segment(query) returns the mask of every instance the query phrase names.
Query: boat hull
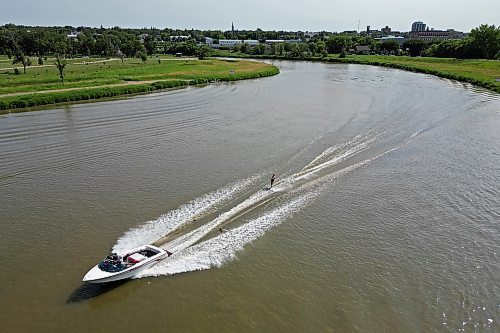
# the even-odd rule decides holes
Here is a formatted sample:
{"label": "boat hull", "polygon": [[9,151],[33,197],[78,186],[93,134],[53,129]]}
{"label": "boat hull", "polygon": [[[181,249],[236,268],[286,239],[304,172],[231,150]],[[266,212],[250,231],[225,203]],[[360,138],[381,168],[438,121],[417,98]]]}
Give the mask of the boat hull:
{"label": "boat hull", "polygon": [[150,245],[142,247],[130,251],[130,253],[144,249],[153,249],[158,251],[157,254],[147,259],[121,271],[117,272],[108,272],[104,271],[99,268],[99,264],[95,266],[86,274],[82,280],[83,282],[94,283],[104,283],[133,278],[141,272],[150,268],[166,257],[166,256],[171,254],[170,253],[159,248]]}

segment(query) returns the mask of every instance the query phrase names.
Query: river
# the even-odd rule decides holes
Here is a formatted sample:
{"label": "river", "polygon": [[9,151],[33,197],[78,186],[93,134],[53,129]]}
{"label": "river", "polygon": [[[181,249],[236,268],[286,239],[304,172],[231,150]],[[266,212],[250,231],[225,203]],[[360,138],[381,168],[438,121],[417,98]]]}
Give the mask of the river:
{"label": "river", "polygon": [[[0,251],[3,265],[0,274],[0,326],[4,332],[357,332],[500,332],[500,95],[467,85],[426,75],[370,66],[277,61],[281,73],[273,77],[162,92],[116,100],[0,116]],[[110,251],[127,249],[152,242],[175,254],[131,281],[101,285],[82,284],[81,277]],[[267,190],[272,173],[278,175],[273,189]]]}

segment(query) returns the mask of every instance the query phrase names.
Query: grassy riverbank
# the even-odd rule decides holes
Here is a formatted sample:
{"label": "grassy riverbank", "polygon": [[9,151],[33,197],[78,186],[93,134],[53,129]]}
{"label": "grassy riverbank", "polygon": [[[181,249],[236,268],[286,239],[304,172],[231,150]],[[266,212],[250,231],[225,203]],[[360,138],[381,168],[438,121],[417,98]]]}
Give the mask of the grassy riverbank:
{"label": "grassy riverbank", "polygon": [[66,66],[64,86],[60,81],[57,70],[48,59],[46,66],[33,66],[27,69],[27,73],[16,75],[12,66],[5,61],[0,62],[0,110],[8,110],[66,102],[78,101],[112,97],[127,94],[148,92],[160,89],[171,88],[217,81],[230,81],[262,77],[278,74],[280,70],[269,64],[247,61],[223,60],[204,60],[158,57],[150,59],[144,63],[138,59],[127,59],[123,62],[119,59],[81,59],[72,61]]}
{"label": "grassy riverbank", "polygon": [[342,59],[337,55],[329,55],[325,57],[317,57],[313,56],[309,57],[294,58],[270,55],[260,56],[225,52],[223,56],[231,56],[239,58],[283,59],[284,60],[302,60],[372,65],[396,68],[409,71],[424,73],[468,83],[478,86],[500,93],[500,61],[496,60],[443,58],[421,57],[391,56],[371,55],[349,55]]}
{"label": "grassy riverbank", "polygon": [[496,60],[468,59],[437,58],[425,57],[382,56],[370,55],[354,55],[343,58],[331,55],[322,60],[329,62],[350,63],[374,65],[395,68],[434,75],[441,77],[470,83],[500,93],[500,61]]}

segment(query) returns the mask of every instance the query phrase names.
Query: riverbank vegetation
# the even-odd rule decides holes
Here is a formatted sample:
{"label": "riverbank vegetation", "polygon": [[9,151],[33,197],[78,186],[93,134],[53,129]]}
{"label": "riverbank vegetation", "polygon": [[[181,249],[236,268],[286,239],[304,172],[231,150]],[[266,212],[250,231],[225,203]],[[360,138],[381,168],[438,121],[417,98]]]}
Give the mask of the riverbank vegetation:
{"label": "riverbank vegetation", "polygon": [[[500,93],[500,61],[494,59],[500,59],[500,27],[482,25],[474,29],[467,37],[460,40],[428,41],[409,39],[400,45],[394,41],[387,41],[379,42],[365,35],[349,35],[343,34],[333,35],[323,40],[312,40],[307,43],[293,43],[271,44],[268,48],[259,46],[251,48],[247,45],[241,44],[230,51],[226,50],[218,51],[218,55],[247,58],[247,57],[281,59],[295,59],[330,62],[375,65],[429,74],[469,83],[495,91]],[[357,48],[362,44],[364,48]]]}
{"label": "riverbank vegetation", "polygon": [[345,57],[333,56],[329,56],[323,59],[326,62],[351,63],[381,66],[428,74],[469,83],[500,93],[500,61],[492,60],[447,58],[395,56],[359,55],[350,55]]}
{"label": "riverbank vegetation", "polygon": [[[149,92],[154,90],[200,84],[218,81],[229,81],[269,76],[279,73],[277,68],[268,64],[249,61],[221,60],[211,59],[205,60],[159,57],[153,57],[145,61],[136,58],[128,59],[121,59],[115,58],[97,61],[84,62],[73,59],[64,69],[64,85],[61,81],[59,68],[52,65],[47,67],[39,66],[28,68],[27,75],[21,74],[17,76],[12,69],[0,70],[0,110],[31,107],[56,103],[106,98],[127,94]],[[55,59],[47,58],[49,63]]]}
{"label": "riverbank vegetation", "polygon": [[[500,27],[482,25],[472,30],[465,38],[453,40],[436,40],[426,41],[398,36],[405,40],[402,44],[379,38],[383,33],[347,31],[343,33],[322,32],[312,33],[279,31],[245,30],[214,31],[161,29],[151,28],[140,29],[72,27],[31,27],[8,24],[0,27],[0,110],[35,106],[63,102],[93,99],[215,81],[234,80],[278,74],[278,68],[263,64],[209,60],[199,61],[214,55],[247,58],[297,59],[332,62],[366,64],[390,67],[430,74],[466,82],[500,92],[500,60],[493,60],[500,58]],[[219,39],[231,39],[236,42],[230,48],[220,48]],[[215,43],[219,49],[211,48]]]}

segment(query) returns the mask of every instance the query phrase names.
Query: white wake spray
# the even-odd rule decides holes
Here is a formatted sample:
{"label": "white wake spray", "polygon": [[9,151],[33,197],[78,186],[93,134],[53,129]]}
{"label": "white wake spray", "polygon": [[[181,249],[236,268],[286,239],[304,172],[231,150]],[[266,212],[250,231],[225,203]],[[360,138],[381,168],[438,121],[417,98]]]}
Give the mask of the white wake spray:
{"label": "white wake spray", "polygon": [[193,219],[198,218],[215,211],[220,207],[228,203],[259,180],[260,175],[252,175],[249,178],[235,182],[213,192],[206,194],[187,203],[172,211],[171,211],[155,220],[149,221],[139,227],[131,229],[118,239],[117,243],[113,246],[113,252],[122,252],[146,244],[150,244],[155,242],[167,234],[187,224],[192,223]]}
{"label": "white wake spray", "polygon": [[[261,216],[227,232],[203,242],[193,245],[201,235],[186,237],[164,245],[164,249],[171,250],[174,243],[177,251],[173,256],[166,259],[150,269],[141,273],[137,278],[152,276],[171,275],[186,272],[204,270],[216,267],[221,267],[226,263],[235,259],[238,252],[243,250],[245,246],[264,235],[266,231],[284,222],[307,205],[333,184],[334,180],[359,168],[370,163],[393,150],[391,149],[372,158],[354,164],[305,184],[287,194],[288,201],[276,208],[263,213]],[[199,233],[205,233],[213,229],[207,225],[200,228]],[[212,226],[217,225],[216,218]],[[193,231],[192,235],[197,234]]]}
{"label": "white wake spray", "polygon": [[[337,178],[367,164],[396,149],[390,149],[376,156],[337,170],[332,167],[368,149],[377,136],[373,137],[359,135],[350,141],[327,149],[298,172],[282,179],[269,191],[259,190],[228,210],[223,212],[212,220],[160,246],[175,254],[151,268],[136,277],[170,275],[185,272],[208,269],[212,267],[220,267],[225,263],[234,259],[239,251],[243,250],[245,246],[265,234],[267,230],[282,223],[307,205],[327,188],[331,187]],[[118,241],[113,250],[117,251],[155,242],[174,230],[192,222],[193,218],[208,213],[213,213],[233,200],[240,200],[242,194],[259,180],[261,176],[257,175],[229,185],[196,199],[168,213],[154,221],[150,221],[140,227],[129,230]],[[277,207],[263,212],[260,216],[226,232],[207,240],[201,241],[205,236],[222,226],[226,225],[268,202],[273,202]]]}
{"label": "white wake spray", "polygon": [[307,194],[302,196],[295,198],[287,203],[237,228],[233,229],[218,236],[193,246],[188,246],[171,257],[164,260],[155,266],[136,277],[170,275],[191,271],[204,270],[214,267],[220,267],[225,263],[235,258],[237,252],[243,250],[245,245],[262,236],[269,229],[283,222],[292,214],[302,208],[313,195]]}

